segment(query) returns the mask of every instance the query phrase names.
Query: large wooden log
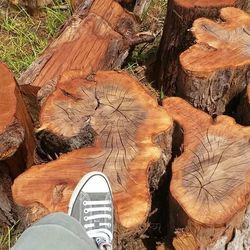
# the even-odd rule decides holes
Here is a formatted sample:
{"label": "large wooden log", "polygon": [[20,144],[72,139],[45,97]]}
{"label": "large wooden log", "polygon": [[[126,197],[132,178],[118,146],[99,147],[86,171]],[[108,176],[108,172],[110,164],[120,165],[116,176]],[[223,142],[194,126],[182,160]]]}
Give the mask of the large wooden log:
{"label": "large wooden log", "polygon": [[[171,210],[169,218],[172,231],[178,228],[182,228],[174,243],[176,245],[182,245],[177,240],[184,238],[180,234],[188,235],[188,242],[193,245],[195,239],[196,249],[225,249],[227,243],[233,241],[237,249],[246,249],[250,248],[248,240],[249,230],[246,234],[246,226],[249,221],[249,209],[247,210],[250,194],[250,127],[244,127],[235,123],[231,117],[225,116],[219,116],[214,120],[207,114],[195,108],[180,98],[174,97],[164,99],[163,106],[173,118],[184,130],[183,153],[173,162],[172,171],[172,178],[170,187],[171,195]],[[243,239],[236,244],[234,236],[236,232],[240,235],[236,237]],[[191,245],[189,249],[194,249]],[[221,248],[214,248],[218,246]]]}
{"label": "large wooden log", "polygon": [[[84,71],[66,72],[57,84],[55,90],[44,102],[40,115],[41,130],[47,131],[57,139],[57,144],[62,141],[61,147],[54,148],[57,154],[65,152],[65,148],[70,151],[75,150],[61,156],[57,159],[46,164],[34,166],[16,179],[13,186],[13,194],[16,202],[21,205],[28,206],[39,204],[48,212],[57,211],[66,211],[68,202],[72,191],[80,178],[89,171],[98,170],[104,172],[108,177],[112,186],[117,222],[119,226],[119,238],[123,240],[136,232],[145,231],[150,210],[151,204],[150,190],[154,190],[157,186],[159,179],[165,171],[166,164],[171,156],[172,121],[162,107],[158,106],[156,99],[136,81],[123,72],[98,72],[93,75],[86,76]],[[86,133],[92,134],[92,145],[85,148],[81,148],[90,138]]]}
{"label": "large wooden log", "polygon": [[117,67],[123,62],[127,55],[130,46],[140,42],[140,38],[135,35],[136,21],[132,14],[125,10],[114,0],[93,0],[89,1],[85,0],[81,5],[71,19],[67,22],[58,38],[48,46],[40,57],[23,73],[19,79],[19,83],[25,89],[26,85],[40,88],[51,80],[55,79],[67,70],[84,70],[87,75],[100,69],[109,69]]}
{"label": "large wooden log", "polygon": [[169,0],[167,14],[165,21],[163,34],[158,53],[156,67],[156,78],[155,85],[158,89],[163,91],[167,95],[175,95],[176,89],[176,84],[179,68],[179,55],[190,46],[194,43],[194,39],[189,31],[192,26],[194,20],[200,17],[205,17],[215,19],[219,17],[219,10],[224,7],[230,6],[245,9],[248,1],[244,0],[214,0],[210,1],[204,0],[195,1],[189,0]]}
{"label": "large wooden log", "polygon": [[12,180],[17,176],[24,171],[24,169],[34,164],[33,155],[35,147],[32,124],[24,105],[18,86],[15,81],[15,80],[6,65],[0,63],[0,98],[1,96],[0,105],[0,226],[14,226],[20,218],[21,214],[20,211],[13,201],[11,191]]}
{"label": "large wooden log", "polygon": [[197,107],[207,112],[211,115],[224,114],[227,105],[245,89],[250,79],[249,71],[250,67],[250,52],[249,48],[250,38],[250,15],[236,8],[228,7],[221,10],[220,16],[223,21],[217,22],[204,18],[197,19],[193,24],[192,31],[196,39],[196,44],[191,47],[180,55],[180,59],[181,69],[177,83],[177,91],[178,95],[184,98]]}
{"label": "large wooden log", "polygon": [[0,82],[0,97],[1,95],[0,108],[1,112],[0,115],[0,161],[4,161],[8,164],[13,178],[22,172],[22,168],[24,169],[34,164],[33,156],[34,152],[35,145],[33,133],[33,129],[31,121],[29,116],[26,110],[21,94],[17,85],[11,73],[5,65],[0,63],[0,73],[1,77]]}

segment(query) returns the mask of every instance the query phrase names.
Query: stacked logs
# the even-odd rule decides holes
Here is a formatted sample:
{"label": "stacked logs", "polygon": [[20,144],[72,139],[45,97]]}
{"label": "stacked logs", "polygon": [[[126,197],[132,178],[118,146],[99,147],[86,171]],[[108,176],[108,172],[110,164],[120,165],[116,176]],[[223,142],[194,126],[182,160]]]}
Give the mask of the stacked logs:
{"label": "stacked logs", "polygon": [[[61,34],[44,52],[41,56],[19,79],[22,94],[6,66],[0,64],[0,70],[4,84],[0,84],[0,92],[3,97],[0,125],[1,146],[0,150],[1,164],[15,181],[12,187],[13,197],[19,205],[32,208],[29,219],[33,221],[46,214],[56,211],[67,211],[67,205],[73,189],[84,174],[96,170],[104,172],[110,180],[113,191],[117,230],[116,247],[121,248],[127,242],[143,235],[149,227],[152,205],[152,193],[169,188],[163,185],[166,171],[172,171],[167,203],[161,205],[168,218],[163,224],[167,224],[167,235],[176,249],[233,249],[248,248],[249,229],[250,159],[250,127],[237,124],[233,118],[224,115],[236,97],[241,99],[235,109],[237,120],[249,126],[249,57],[250,16],[244,12],[232,7],[220,9],[225,6],[245,7],[245,1],[214,1],[210,4],[206,1],[196,1],[195,5],[188,1],[170,1],[167,20],[174,16],[186,24],[180,33],[170,25],[164,32],[159,54],[167,57],[164,63],[160,57],[159,79],[170,71],[172,75],[165,88],[178,97],[169,97],[162,101],[163,107],[159,106],[155,97],[135,79],[122,71],[108,71],[121,65],[128,53],[129,47],[146,40],[137,36],[135,31],[136,19],[113,0],[95,0],[79,7],[73,19],[67,23]],[[5,189],[7,184],[0,186],[0,207],[8,224],[16,218],[10,218],[12,205]],[[191,30],[197,42],[188,48],[195,39],[185,35],[193,20],[201,16],[208,16],[211,11],[212,18],[220,16],[221,20],[211,20],[203,17],[196,20]],[[26,101],[35,126],[31,123],[22,96]],[[34,126],[36,133],[36,151],[33,136]],[[179,126],[183,134],[174,134]],[[177,45],[170,49],[173,44],[172,37]],[[137,245],[132,249],[143,249]],[[177,155],[173,149],[180,149]],[[36,105],[32,107],[32,97]],[[39,164],[33,165],[34,160]]]}

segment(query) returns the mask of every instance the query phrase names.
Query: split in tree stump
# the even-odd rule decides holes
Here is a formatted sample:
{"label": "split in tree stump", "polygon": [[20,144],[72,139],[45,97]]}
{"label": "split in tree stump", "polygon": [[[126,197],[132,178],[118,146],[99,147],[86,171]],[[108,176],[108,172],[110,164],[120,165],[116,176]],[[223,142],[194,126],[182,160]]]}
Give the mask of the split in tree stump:
{"label": "split in tree stump", "polygon": [[[45,101],[42,107],[40,116],[41,130],[46,130],[53,134],[66,143],[65,147],[73,151],[61,156],[56,160],[46,164],[34,166],[16,179],[12,188],[15,201],[19,204],[25,206],[31,206],[36,203],[41,205],[47,212],[58,211],[66,211],[70,196],[76,184],[84,174],[94,170],[103,171],[108,177],[112,186],[117,223],[130,232],[138,232],[139,228],[148,218],[151,205],[150,189],[156,187],[159,180],[165,170],[166,164],[171,156],[172,121],[163,108],[158,106],[157,101],[136,81],[123,72],[98,72],[94,75],[86,76],[83,70],[65,73],[57,85],[55,90]],[[79,149],[74,149],[86,144],[86,133],[92,133],[95,137],[92,146]],[[119,237],[128,237],[129,233],[124,235],[121,230]]]}
{"label": "split in tree stump", "polygon": [[194,20],[200,17],[205,17],[215,19],[219,17],[219,10],[224,7],[231,6],[243,9],[247,8],[247,0],[214,0],[210,1],[204,0],[195,1],[189,0],[169,0],[167,14],[165,21],[164,29],[157,58],[156,69],[156,87],[164,92],[167,96],[175,95],[176,91],[176,84],[179,68],[179,55],[186,49],[193,44],[194,38],[189,30],[192,26]]}
{"label": "split in tree stump", "polygon": [[[171,194],[173,198],[172,203],[173,210],[170,217],[174,229],[179,227],[183,227],[183,233],[191,233],[196,241],[197,248],[201,249],[205,249],[212,244],[220,241],[222,236],[227,237],[221,250],[225,248],[226,243],[232,239],[233,232],[237,228],[245,227],[242,224],[247,206],[249,202],[250,192],[250,127],[244,127],[235,123],[231,117],[225,116],[218,116],[215,121],[207,114],[193,107],[181,98],[173,97],[164,99],[163,105],[168,113],[184,130],[184,152],[173,162],[172,171],[172,178],[170,188]],[[243,249],[243,246],[239,245],[237,249]]]}
{"label": "split in tree stump", "polygon": [[33,156],[35,145],[33,134],[33,130],[30,118],[27,113],[18,87],[11,73],[5,65],[0,63],[0,73],[1,77],[0,84],[0,97],[1,95],[0,108],[1,112],[0,115],[0,159],[1,161],[5,160],[8,164],[10,168],[11,174],[13,178],[22,172],[22,168],[28,167],[34,164]]}
{"label": "split in tree stump", "polygon": [[180,55],[180,62],[182,69],[177,83],[178,95],[189,101],[195,107],[197,107],[207,112],[211,115],[218,115],[224,113],[227,105],[231,101],[245,89],[250,79],[249,71],[250,67],[250,15],[236,8],[229,7],[221,9],[221,18],[224,22],[217,22],[204,18],[197,19],[193,24],[192,31],[198,42]]}
{"label": "split in tree stump", "polygon": [[239,123],[246,126],[250,126],[250,84],[248,84],[248,85],[242,99],[241,100],[237,110],[237,117],[239,121]]}

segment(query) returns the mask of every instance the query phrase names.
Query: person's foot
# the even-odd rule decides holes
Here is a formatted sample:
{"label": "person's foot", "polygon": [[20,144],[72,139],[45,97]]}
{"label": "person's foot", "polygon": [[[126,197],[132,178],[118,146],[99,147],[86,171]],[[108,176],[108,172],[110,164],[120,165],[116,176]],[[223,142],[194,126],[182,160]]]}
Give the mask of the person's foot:
{"label": "person's foot", "polygon": [[112,198],[111,187],[108,180],[106,176],[100,172],[91,172],[86,175],[80,180],[72,194],[69,204],[68,214],[78,220],[82,224],[90,238],[93,238],[100,250],[101,249],[112,249],[113,231],[113,211]]}

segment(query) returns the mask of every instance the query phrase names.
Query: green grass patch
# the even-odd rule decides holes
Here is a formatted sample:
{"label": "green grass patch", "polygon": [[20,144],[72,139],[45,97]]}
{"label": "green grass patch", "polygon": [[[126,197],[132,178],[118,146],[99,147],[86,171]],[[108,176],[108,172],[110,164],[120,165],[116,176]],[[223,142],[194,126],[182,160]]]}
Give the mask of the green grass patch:
{"label": "green grass patch", "polygon": [[162,31],[166,14],[167,6],[167,0],[151,0],[149,6],[144,11],[142,17],[142,23],[140,29],[141,32],[145,32],[150,31],[155,35],[155,39],[153,43],[143,44],[136,46],[134,50],[127,63],[122,67],[128,71],[133,74],[134,73],[134,69],[138,66],[147,64],[152,59],[156,57],[161,38]]}
{"label": "green grass patch", "polygon": [[47,45],[51,38],[53,38],[57,33],[59,28],[65,20],[65,19],[69,17],[71,13],[71,9],[68,5],[68,8],[61,10],[58,4],[54,4],[54,6],[45,8],[41,10],[39,17],[35,16],[35,17],[30,16],[24,8],[12,9],[8,8],[0,11],[0,61],[4,62],[7,64],[17,77],[34,61]]}
{"label": "green grass patch", "polygon": [[6,227],[1,229],[0,234],[0,250],[9,250],[15,243],[20,235],[13,232],[15,231],[14,229],[16,225],[15,225],[11,227]]}

